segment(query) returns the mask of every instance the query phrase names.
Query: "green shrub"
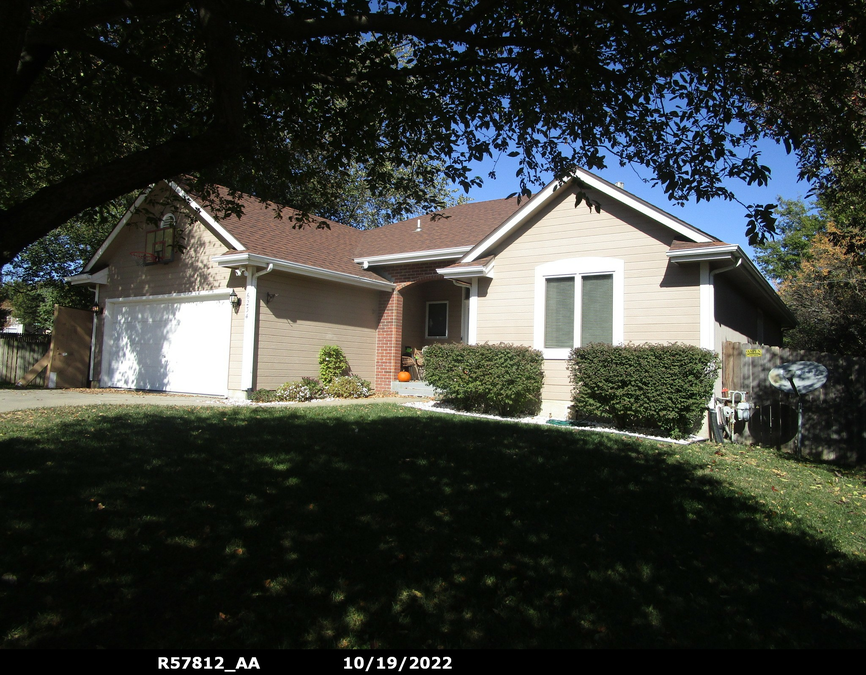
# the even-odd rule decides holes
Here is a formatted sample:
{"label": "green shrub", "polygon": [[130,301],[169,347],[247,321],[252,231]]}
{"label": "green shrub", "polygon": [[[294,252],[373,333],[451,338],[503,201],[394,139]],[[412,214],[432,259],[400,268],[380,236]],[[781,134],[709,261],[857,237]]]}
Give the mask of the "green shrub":
{"label": "green shrub", "polygon": [[301,381],[288,382],[280,386],[276,391],[276,400],[286,402],[306,402],[317,398],[314,394],[309,385]]}
{"label": "green shrub", "polygon": [[337,398],[365,398],[369,396],[372,388],[371,383],[355,375],[337,377],[328,385],[325,388],[325,393],[329,396]]}
{"label": "green shrub", "polygon": [[657,345],[653,344],[618,346],[593,344],[572,350],[569,359],[569,370],[572,384],[573,416],[577,419],[612,422],[620,429],[657,430],[672,437],[684,437],[699,428],[719,370],[719,360],[715,352],[684,344]]}
{"label": "green shrub", "polygon": [[444,399],[462,410],[507,416],[534,415],[540,411],[543,378],[543,357],[541,353],[528,347],[504,344],[465,345],[459,344],[430,345],[424,348],[425,381],[442,392]]}
{"label": "green shrub", "polygon": [[250,395],[249,400],[261,403],[274,402],[279,400],[274,390],[260,389],[252,392]]}
{"label": "green shrub", "polygon": [[318,360],[321,383],[326,387],[331,384],[334,379],[342,375],[348,369],[348,362],[343,351],[339,346],[331,345],[326,345],[320,350]]}
{"label": "green shrub", "polygon": [[321,382],[317,379],[312,377],[302,377],[300,382],[308,388],[313,399],[319,399],[325,397],[325,389]]}

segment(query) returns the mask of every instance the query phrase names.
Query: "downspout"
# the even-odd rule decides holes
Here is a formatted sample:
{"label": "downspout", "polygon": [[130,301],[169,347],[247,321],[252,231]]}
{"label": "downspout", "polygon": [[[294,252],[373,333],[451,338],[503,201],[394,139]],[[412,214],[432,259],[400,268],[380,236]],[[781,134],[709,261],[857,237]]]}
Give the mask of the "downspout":
{"label": "downspout", "polygon": [[98,284],[93,287],[94,295],[94,306],[98,310],[94,313],[92,327],[90,351],[90,358],[89,369],[88,386],[91,386],[94,379],[95,353],[95,349],[97,332],[97,323],[99,315],[98,308],[99,306],[99,286]]}
{"label": "downspout", "polygon": [[[735,269],[742,264],[743,259],[740,256],[735,263],[729,265],[715,270],[709,271],[708,278],[709,312],[709,319],[706,328],[709,336],[710,346],[702,345],[704,347],[715,351],[715,303],[714,280],[716,275]],[[707,407],[714,415],[715,407],[715,397],[717,393],[721,395],[721,376],[717,379],[714,390]]]}
{"label": "downspout", "polygon": [[254,266],[251,265],[241,272],[247,277],[244,305],[244,330],[242,360],[241,389],[248,392],[253,388],[253,371],[256,335],[257,299],[257,282],[258,278],[273,271],[274,266],[271,262],[266,269],[256,272]]}

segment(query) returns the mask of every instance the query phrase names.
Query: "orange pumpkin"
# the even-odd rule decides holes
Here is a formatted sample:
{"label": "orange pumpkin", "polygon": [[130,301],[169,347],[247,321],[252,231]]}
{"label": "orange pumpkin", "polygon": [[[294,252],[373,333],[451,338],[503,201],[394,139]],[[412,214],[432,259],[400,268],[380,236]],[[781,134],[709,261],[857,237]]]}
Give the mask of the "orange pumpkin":
{"label": "orange pumpkin", "polygon": [[399,382],[409,382],[411,379],[411,374],[406,371],[402,371],[398,373],[398,377],[397,378]]}

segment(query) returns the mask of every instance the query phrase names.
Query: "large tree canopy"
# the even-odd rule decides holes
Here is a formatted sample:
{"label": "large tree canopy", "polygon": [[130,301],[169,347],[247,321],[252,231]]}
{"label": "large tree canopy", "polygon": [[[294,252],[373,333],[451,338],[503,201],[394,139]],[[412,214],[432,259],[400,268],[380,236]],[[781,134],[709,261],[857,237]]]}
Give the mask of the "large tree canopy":
{"label": "large tree canopy", "polygon": [[[358,0],[3,0],[0,13],[0,264],[79,212],[166,177],[189,173],[273,200],[297,191],[321,169],[338,172],[354,162],[361,165],[374,192],[392,180],[396,166],[409,178],[399,187],[409,200],[436,202],[423,192],[436,170],[466,188],[475,182],[469,163],[517,148],[521,156],[520,191],[529,192],[548,171],[565,178],[572,167],[601,168],[606,161],[635,162],[649,167],[672,200],[734,198],[720,181],[731,176],[763,184],[769,175],[751,144],[763,134],[785,141],[804,155],[857,148],[861,116],[860,39],[866,15],[860,2],[773,0],[670,0],[647,2],[551,0],[413,0],[369,3]],[[760,236],[770,209],[755,206],[748,233]]]}

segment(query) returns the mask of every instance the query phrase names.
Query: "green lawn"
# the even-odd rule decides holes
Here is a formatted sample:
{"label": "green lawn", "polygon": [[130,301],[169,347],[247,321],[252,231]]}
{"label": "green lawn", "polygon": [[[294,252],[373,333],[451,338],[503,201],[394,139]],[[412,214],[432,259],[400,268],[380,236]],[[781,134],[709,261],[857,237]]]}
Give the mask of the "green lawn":
{"label": "green lawn", "polygon": [[232,408],[92,407],[20,412],[0,416],[0,647],[168,648],[299,647],[863,647],[866,639],[866,474],[759,450],[706,444],[683,447],[555,428],[460,418],[382,404],[332,408]]}

